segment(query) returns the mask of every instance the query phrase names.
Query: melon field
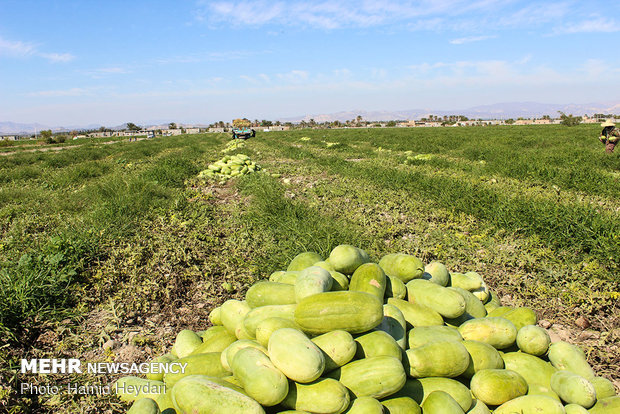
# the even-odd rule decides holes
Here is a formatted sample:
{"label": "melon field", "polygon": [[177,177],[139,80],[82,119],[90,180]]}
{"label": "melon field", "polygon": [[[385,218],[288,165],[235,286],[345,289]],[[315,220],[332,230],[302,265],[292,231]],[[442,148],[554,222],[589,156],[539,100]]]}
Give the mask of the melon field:
{"label": "melon field", "polygon": [[[409,128],[302,130],[264,133],[233,146],[229,134],[186,135],[138,141],[81,140],[57,145],[53,152],[18,146],[1,148],[0,163],[0,412],[125,413],[130,404],[102,389],[120,378],[119,374],[28,375],[19,373],[22,358],[77,358],[85,362],[144,362],[169,352],[181,330],[203,331],[212,325],[208,314],[229,299],[244,299],[249,288],[287,266],[299,253],[311,251],[326,259],[337,245],[347,244],[362,248],[375,264],[388,253],[408,253],[426,263],[441,262],[452,272],[478,272],[503,306],[530,307],[553,341],[566,341],[579,346],[595,372],[620,387],[620,156],[606,153],[598,140],[599,125],[569,127],[556,125],[449,128]],[[19,390],[23,382],[40,388],[55,385],[64,389],[56,395]],[[81,394],[66,391],[70,383],[91,386],[90,392]],[[247,166],[243,174],[235,172],[235,162]]]}

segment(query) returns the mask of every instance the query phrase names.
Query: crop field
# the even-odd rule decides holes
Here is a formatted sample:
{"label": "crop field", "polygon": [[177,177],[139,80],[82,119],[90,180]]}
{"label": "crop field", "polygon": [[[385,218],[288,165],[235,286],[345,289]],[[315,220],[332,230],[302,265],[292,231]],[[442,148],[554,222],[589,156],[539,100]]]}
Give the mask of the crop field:
{"label": "crop field", "polygon": [[[133,142],[75,141],[55,151],[1,148],[0,175],[0,366],[15,368],[0,371],[0,412],[118,413],[129,407],[112,395],[61,395],[46,397],[20,393],[16,386],[25,380],[18,372],[21,358],[77,358],[90,361],[144,362],[169,350],[178,331],[207,329],[209,312],[229,298],[241,298],[250,285],[285,267],[298,252],[313,251],[325,257],[338,244],[352,244],[365,250],[375,262],[387,253],[406,252],[427,263],[438,260],[454,271],[478,271],[505,304],[530,307],[551,325],[551,334],[581,346],[598,374],[620,382],[620,156],[606,153],[598,141],[599,125],[568,127],[558,125],[449,128],[411,128],[303,130],[261,133],[230,154],[245,154],[264,170],[222,182],[198,174],[223,156],[230,134],[185,135]],[[35,375],[26,380],[40,385],[66,383],[77,378],[67,375]],[[93,385],[110,384],[118,375],[80,375],[78,380]]]}

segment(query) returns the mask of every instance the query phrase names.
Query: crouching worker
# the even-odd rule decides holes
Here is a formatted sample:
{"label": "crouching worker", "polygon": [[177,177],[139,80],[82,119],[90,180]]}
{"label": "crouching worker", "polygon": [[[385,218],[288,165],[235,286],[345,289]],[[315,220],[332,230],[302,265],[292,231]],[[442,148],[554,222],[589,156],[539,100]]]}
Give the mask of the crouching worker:
{"label": "crouching worker", "polygon": [[606,151],[608,153],[613,153],[614,149],[616,145],[620,139],[620,131],[610,119],[600,124],[603,129],[598,139],[605,145]]}

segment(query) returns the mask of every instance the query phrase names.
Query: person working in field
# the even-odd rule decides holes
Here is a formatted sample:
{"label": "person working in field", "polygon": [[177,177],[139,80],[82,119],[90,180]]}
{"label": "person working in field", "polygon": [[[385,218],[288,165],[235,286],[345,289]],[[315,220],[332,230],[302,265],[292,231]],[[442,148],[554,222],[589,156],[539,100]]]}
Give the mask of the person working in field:
{"label": "person working in field", "polygon": [[605,146],[607,153],[612,153],[616,145],[620,139],[620,131],[611,120],[608,120],[600,124],[603,128],[599,139]]}

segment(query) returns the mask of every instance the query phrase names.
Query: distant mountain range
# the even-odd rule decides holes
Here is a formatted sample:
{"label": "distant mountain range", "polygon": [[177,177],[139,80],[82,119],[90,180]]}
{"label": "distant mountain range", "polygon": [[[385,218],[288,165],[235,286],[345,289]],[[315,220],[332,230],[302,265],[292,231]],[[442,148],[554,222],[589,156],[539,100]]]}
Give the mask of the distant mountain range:
{"label": "distant mountain range", "polygon": [[[360,116],[367,121],[415,120],[432,115],[440,116],[449,115],[463,115],[471,119],[488,119],[529,118],[546,116],[557,117],[559,111],[577,116],[599,113],[606,114],[620,114],[620,101],[609,102],[581,104],[548,104],[533,102],[511,102],[471,107],[466,109],[441,110],[429,109],[418,109],[391,111],[375,111],[357,110],[323,114],[302,115],[295,117],[276,119],[282,122],[296,122],[313,120],[319,123],[324,122],[343,121],[355,119]],[[98,124],[66,126],[53,126],[36,123],[24,123],[4,122],[0,121],[0,134],[31,134],[44,129],[50,129],[55,132],[63,132],[98,129],[102,126]],[[146,124],[148,129],[167,129],[167,123],[150,122]],[[180,127],[186,126],[206,127],[206,124],[176,124]],[[126,124],[108,128],[115,130],[121,130],[126,128]]]}
{"label": "distant mountain range", "polygon": [[432,115],[440,116],[449,115],[463,115],[471,119],[515,119],[521,117],[526,118],[541,117],[547,114],[553,118],[558,116],[558,111],[577,116],[588,115],[592,116],[596,113],[609,114],[620,114],[620,101],[613,102],[580,104],[548,104],[533,102],[511,102],[471,107],[466,109],[441,110],[427,109],[417,109],[394,111],[370,111],[358,110],[324,114],[306,115],[292,118],[280,119],[280,121],[291,122],[308,121],[312,119],[317,122],[327,122],[352,120],[359,116],[368,121],[409,120],[415,120]]}
{"label": "distant mountain range", "polygon": [[28,124],[26,123],[4,122],[0,121],[0,134],[6,135],[9,134],[33,134],[45,130],[50,129],[54,132],[68,132],[76,130],[82,130],[97,129],[102,126],[93,124],[92,125],[70,126],[62,127],[64,126],[51,126],[38,123],[32,123]]}
{"label": "distant mountain range", "polygon": [[[56,133],[57,132],[86,131],[84,130],[96,130],[104,125],[99,124],[95,124],[76,126],[52,126],[35,123],[30,124],[9,122],[0,122],[0,135],[9,135],[13,134],[18,135],[30,135],[41,131],[49,129]],[[157,124],[153,123],[145,123],[144,129],[168,129],[168,123]],[[177,123],[177,127],[198,127],[203,128],[208,126],[208,124],[185,124]],[[127,129],[127,123],[111,127],[106,126],[106,128],[115,131]]]}

